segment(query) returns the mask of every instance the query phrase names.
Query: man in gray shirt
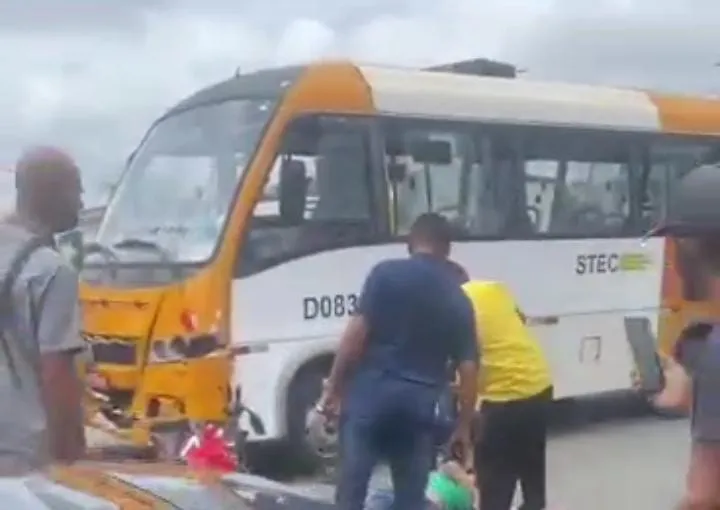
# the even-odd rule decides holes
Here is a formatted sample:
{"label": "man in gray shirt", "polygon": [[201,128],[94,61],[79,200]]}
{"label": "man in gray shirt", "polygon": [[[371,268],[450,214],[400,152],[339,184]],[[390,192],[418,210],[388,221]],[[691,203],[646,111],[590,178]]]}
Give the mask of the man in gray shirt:
{"label": "man in gray shirt", "polygon": [[83,403],[83,386],[77,371],[76,356],[86,348],[79,331],[78,275],[55,249],[52,239],[54,234],[72,229],[77,225],[82,189],[78,168],[68,156],[53,148],[37,148],[25,154],[16,165],[17,204],[14,214],[0,222],[0,287],[6,287],[6,296],[2,301],[0,343],[0,476],[13,475],[40,468],[51,462],[71,462],[78,459],[84,452]]}

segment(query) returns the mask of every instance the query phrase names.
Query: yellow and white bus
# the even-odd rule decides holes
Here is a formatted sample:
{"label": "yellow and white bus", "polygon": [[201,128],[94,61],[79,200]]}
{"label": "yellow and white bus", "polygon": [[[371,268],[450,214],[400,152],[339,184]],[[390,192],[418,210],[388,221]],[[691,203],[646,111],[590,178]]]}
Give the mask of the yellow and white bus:
{"label": "yellow and white bus", "polygon": [[[172,402],[178,415],[221,419],[234,388],[242,388],[242,400],[263,422],[249,437],[252,442],[287,441],[299,456],[313,456],[305,441],[306,412],[317,398],[345,322],[354,309],[364,276],[378,260],[405,255],[404,235],[417,214],[432,210],[448,216],[459,232],[453,256],[475,278],[495,278],[508,283],[532,322],[552,364],[558,399],[630,388],[631,356],[625,339],[627,317],[642,317],[666,347],[689,315],[714,313],[702,292],[702,278],[684,270],[675,242],[660,237],[638,240],[668,210],[668,194],[680,176],[698,165],[718,160],[720,144],[720,102],[707,99],[675,97],[641,91],[358,65],[347,62],[323,62],[238,76],[200,91],[174,106],[152,126],[125,170],[85,263],[82,294],[86,334],[117,401],[140,415],[157,414],[160,401]],[[227,343],[242,353],[231,362],[193,363]]]}

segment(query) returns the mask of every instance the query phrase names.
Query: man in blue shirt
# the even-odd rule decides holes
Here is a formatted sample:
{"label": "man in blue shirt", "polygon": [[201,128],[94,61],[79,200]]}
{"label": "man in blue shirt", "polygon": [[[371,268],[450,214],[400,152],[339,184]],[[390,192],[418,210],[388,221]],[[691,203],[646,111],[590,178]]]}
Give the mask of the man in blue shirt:
{"label": "man in blue shirt", "polygon": [[418,510],[424,506],[424,493],[433,458],[435,411],[438,398],[448,383],[447,366],[452,361],[458,368],[460,379],[460,416],[452,442],[463,451],[469,451],[471,426],[476,394],[478,358],[473,312],[447,259],[450,252],[452,228],[442,216],[430,213],[419,216],[411,229],[409,240],[410,258],[383,261],[373,268],[365,281],[356,315],[351,319],[344,333],[319,406],[321,411],[334,416],[340,408],[340,474],[336,496],[337,507],[343,510],[362,510],[372,472],[378,462],[387,461],[390,465],[395,497],[395,510]]}

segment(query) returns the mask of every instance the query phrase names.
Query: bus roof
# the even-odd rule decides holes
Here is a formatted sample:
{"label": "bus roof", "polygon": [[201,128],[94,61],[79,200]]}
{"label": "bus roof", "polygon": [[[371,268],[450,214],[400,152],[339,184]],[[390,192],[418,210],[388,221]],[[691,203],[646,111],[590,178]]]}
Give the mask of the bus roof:
{"label": "bus roof", "polygon": [[642,90],[469,75],[435,70],[421,70],[382,66],[366,66],[340,61],[281,68],[240,75],[197,92],[170,110],[167,115],[196,106],[233,99],[279,97],[288,93],[289,109],[298,112],[329,112],[433,118],[507,124],[549,125],[573,127],[700,135],[720,135],[720,101],[708,98],[698,98],[658,94]]}
{"label": "bus roof", "polygon": [[305,68],[301,66],[292,66],[258,71],[250,74],[241,74],[229,79],[212,85],[196,92],[166,112],[165,117],[194,107],[236,99],[271,98],[281,95],[286,88],[294,84]]}

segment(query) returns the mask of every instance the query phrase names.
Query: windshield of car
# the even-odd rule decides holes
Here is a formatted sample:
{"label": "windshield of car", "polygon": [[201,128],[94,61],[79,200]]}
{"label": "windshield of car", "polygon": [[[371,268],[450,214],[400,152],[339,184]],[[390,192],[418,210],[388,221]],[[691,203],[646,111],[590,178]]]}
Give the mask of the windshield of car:
{"label": "windshield of car", "polygon": [[269,99],[236,100],[193,108],[165,118],[154,127],[130,162],[110,203],[96,240],[103,246],[115,252],[119,260],[128,260],[129,252],[141,252],[145,260],[171,262],[202,262],[210,257],[216,246],[229,211],[237,184],[253,153],[274,106]]}

